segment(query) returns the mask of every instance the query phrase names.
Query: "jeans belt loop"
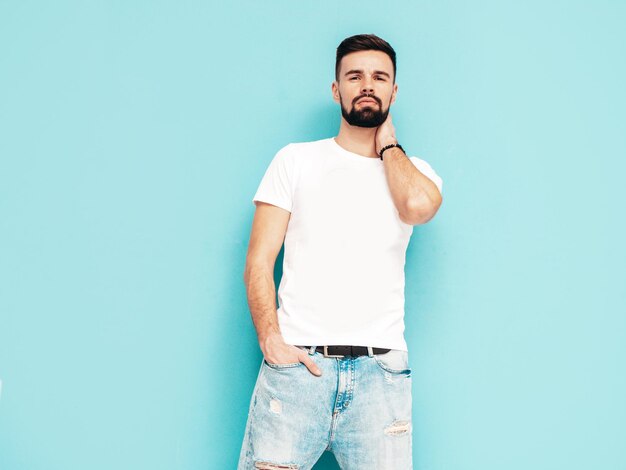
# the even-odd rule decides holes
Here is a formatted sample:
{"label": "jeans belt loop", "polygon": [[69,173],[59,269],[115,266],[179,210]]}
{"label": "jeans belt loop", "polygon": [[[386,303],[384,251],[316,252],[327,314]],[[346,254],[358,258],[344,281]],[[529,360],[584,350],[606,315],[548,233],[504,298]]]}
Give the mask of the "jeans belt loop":
{"label": "jeans belt loop", "polygon": [[317,346],[313,345],[309,348],[309,350],[308,354],[311,355],[315,354],[315,351],[316,347]]}
{"label": "jeans belt loop", "polygon": [[368,351],[368,355],[369,357],[373,357],[374,356],[373,352],[373,348],[370,346],[367,347]]}

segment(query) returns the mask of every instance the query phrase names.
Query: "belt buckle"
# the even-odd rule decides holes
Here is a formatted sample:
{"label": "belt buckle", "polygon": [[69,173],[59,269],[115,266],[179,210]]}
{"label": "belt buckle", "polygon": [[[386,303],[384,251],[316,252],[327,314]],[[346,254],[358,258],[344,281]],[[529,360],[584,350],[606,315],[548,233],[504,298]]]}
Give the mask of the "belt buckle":
{"label": "belt buckle", "polygon": [[342,358],[345,356],[343,355],[329,355],[328,352],[328,346],[324,345],[326,346],[323,346],[323,353],[324,357],[331,358]]}

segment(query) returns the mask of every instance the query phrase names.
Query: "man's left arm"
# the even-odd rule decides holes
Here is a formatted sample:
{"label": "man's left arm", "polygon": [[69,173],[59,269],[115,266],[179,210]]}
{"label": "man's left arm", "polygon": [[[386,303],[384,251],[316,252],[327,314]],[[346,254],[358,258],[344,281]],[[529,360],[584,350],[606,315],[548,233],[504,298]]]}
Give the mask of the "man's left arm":
{"label": "man's left arm", "polygon": [[[424,224],[434,217],[442,202],[441,193],[433,181],[418,170],[403,151],[396,147],[393,147],[384,151],[383,160],[386,177],[394,203],[398,211],[401,221],[411,225]],[[376,135],[376,152],[379,153],[384,146],[397,143],[395,136],[395,131],[389,114],[386,120],[378,129]]]}

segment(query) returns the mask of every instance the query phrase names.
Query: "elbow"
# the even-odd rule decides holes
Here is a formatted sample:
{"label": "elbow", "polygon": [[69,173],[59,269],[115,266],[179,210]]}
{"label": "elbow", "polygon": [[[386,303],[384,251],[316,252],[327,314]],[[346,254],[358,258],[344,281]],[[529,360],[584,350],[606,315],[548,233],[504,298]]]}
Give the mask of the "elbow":
{"label": "elbow", "polygon": [[249,258],[246,262],[243,274],[243,279],[246,290],[252,278],[256,278],[259,276],[273,276],[274,264],[267,261],[260,259]]}
{"label": "elbow", "polygon": [[253,271],[255,271],[255,266],[250,263],[246,263],[243,274],[243,282],[247,289],[247,287],[250,281]]}
{"label": "elbow", "polygon": [[442,195],[437,191],[437,196],[432,199],[426,196],[425,196],[420,200],[409,201],[406,205],[405,211],[399,214],[401,220],[405,223],[411,225],[420,225],[429,222],[435,215],[438,211],[442,203]]}
{"label": "elbow", "polygon": [[243,282],[246,287],[247,287],[249,278],[249,272],[246,265],[243,272]]}

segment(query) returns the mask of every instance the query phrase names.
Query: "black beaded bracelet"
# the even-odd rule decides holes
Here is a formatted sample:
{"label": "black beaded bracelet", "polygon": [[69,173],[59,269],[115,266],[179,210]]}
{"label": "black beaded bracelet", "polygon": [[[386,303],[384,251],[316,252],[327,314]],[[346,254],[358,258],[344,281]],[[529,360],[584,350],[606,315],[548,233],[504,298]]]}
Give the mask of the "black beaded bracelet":
{"label": "black beaded bracelet", "polygon": [[383,152],[388,149],[394,147],[398,147],[406,156],[406,153],[400,144],[396,143],[397,144],[391,144],[384,147],[380,150],[379,155],[380,159],[383,160]]}

